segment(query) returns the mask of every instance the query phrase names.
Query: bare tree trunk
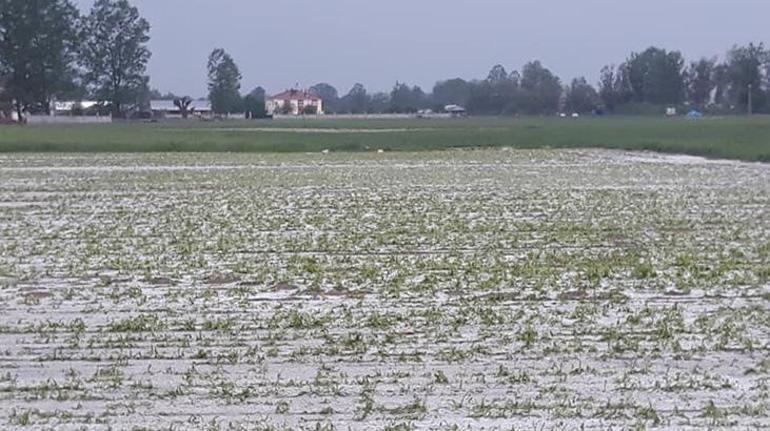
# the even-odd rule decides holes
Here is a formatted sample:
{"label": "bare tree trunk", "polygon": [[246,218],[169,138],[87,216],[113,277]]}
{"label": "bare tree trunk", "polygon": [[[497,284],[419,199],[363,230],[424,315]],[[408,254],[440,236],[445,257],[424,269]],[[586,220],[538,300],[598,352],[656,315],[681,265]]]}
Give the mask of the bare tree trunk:
{"label": "bare tree trunk", "polygon": [[19,102],[14,102],[15,107],[17,114],[17,121],[20,123],[24,122],[23,121],[23,107],[21,103]]}

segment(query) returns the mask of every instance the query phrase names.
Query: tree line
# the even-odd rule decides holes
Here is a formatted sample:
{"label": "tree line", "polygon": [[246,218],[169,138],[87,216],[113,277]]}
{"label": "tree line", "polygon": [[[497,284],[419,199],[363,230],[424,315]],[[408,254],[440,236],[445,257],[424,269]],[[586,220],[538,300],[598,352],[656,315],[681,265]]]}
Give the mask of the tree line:
{"label": "tree line", "polygon": [[[503,65],[495,65],[485,78],[469,80],[457,78],[438,81],[430,91],[400,81],[388,92],[370,92],[359,82],[342,96],[332,84],[318,83],[308,89],[323,100],[325,111],[331,113],[411,113],[427,109],[438,111],[451,104],[462,105],[472,115],[551,115],[558,112],[635,114],[659,112],[661,107],[670,106],[724,113],[770,112],[770,53],[762,43],[745,46],[734,46],[721,61],[716,58],[704,58],[688,63],[680,52],[654,47],[630,55],[618,65],[605,65],[595,86],[582,77],[566,83],[539,61],[528,62],[518,71],[509,72]],[[94,99],[113,116],[120,117],[149,108],[150,99],[172,99],[184,114],[192,99],[150,90],[146,67],[151,55],[148,45],[150,25],[127,0],[97,0],[88,14],[82,16],[70,0],[0,0],[0,102],[12,103],[16,112],[51,113],[52,101]],[[215,49],[208,58],[208,97],[215,113],[246,112],[249,117],[264,117],[265,90],[259,87],[243,95],[241,89],[242,75],[233,57],[223,49]]]}
{"label": "tree line", "polygon": [[151,55],[148,48],[150,25],[127,0],[97,0],[88,15],[82,15],[70,0],[0,0],[0,77],[4,91],[2,97],[11,102],[21,118],[23,112],[50,113],[53,99],[79,100],[89,96],[105,102],[114,116],[121,116],[134,107],[143,93],[147,93],[149,78],[146,74],[146,67]]}
{"label": "tree line", "polygon": [[[370,93],[358,82],[343,96],[330,83],[318,83],[308,90],[322,99],[326,113],[374,114],[379,113],[413,113],[428,109],[439,112],[447,105],[454,104],[464,106],[471,115],[552,115],[558,112],[640,114],[658,113],[666,107],[684,108],[721,114],[755,112],[770,113],[770,52],[761,43],[733,47],[721,63],[716,57],[699,59],[688,64],[680,52],[651,47],[640,53],[632,53],[618,65],[607,65],[601,69],[598,85],[594,86],[584,77],[575,78],[566,86],[559,77],[538,61],[529,62],[519,71],[508,72],[503,65],[494,65],[485,79],[467,80],[457,78],[438,81],[429,93],[419,87],[397,82],[390,92]],[[218,76],[210,74],[211,83],[232,81],[228,85],[214,84],[210,88],[229,88],[231,102],[226,109],[238,109],[242,106],[262,106],[264,91],[260,86],[245,98],[249,103],[239,102],[237,90],[240,75],[232,58],[228,56],[228,67],[236,71]]]}

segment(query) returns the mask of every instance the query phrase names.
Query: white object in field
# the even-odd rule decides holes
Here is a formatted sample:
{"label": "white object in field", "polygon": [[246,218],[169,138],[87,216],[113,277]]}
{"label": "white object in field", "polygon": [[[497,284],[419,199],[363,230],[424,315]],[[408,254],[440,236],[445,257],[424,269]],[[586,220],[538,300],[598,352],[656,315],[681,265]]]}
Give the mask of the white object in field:
{"label": "white object in field", "polygon": [[382,154],[382,153],[386,152],[382,149],[378,149],[377,152],[378,153]]}
{"label": "white object in field", "polygon": [[558,115],[562,118],[566,118],[566,114],[565,113],[561,113]]}
{"label": "white object in field", "polygon": [[667,116],[672,117],[677,115],[677,111],[675,107],[669,107],[668,109],[667,107],[666,114]]}
{"label": "white object in field", "polygon": [[465,108],[459,105],[453,104],[452,104],[444,106],[444,111],[450,115],[452,117],[463,117],[467,115],[467,112]]}
{"label": "white object in field", "polygon": [[459,105],[453,104],[449,104],[451,105],[447,105],[444,107],[444,111],[450,113],[465,113],[466,111],[467,110],[463,107]]}
{"label": "white object in field", "polygon": [[572,118],[579,118],[580,116],[580,114],[578,113],[573,113],[572,116]]}
{"label": "white object in field", "polygon": [[322,149],[322,154],[329,154],[330,152],[330,150],[328,149],[324,149],[323,151]]}

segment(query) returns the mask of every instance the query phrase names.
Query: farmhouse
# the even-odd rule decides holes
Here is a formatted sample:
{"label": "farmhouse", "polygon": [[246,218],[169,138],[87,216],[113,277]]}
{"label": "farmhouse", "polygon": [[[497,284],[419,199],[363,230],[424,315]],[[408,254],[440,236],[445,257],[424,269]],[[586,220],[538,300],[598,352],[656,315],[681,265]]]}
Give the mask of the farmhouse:
{"label": "farmhouse", "polygon": [[266,98],[265,103],[266,110],[268,115],[323,115],[323,103],[321,99],[304,90],[291,89],[270,97]]}

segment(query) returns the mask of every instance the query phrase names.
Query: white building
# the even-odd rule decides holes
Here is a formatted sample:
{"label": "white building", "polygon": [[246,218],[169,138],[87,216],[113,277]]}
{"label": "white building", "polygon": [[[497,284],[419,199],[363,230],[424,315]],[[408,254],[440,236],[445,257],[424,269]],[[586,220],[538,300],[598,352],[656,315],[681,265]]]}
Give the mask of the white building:
{"label": "white building", "polygon": [[55,101],[52,105],[52,114],[57,116],[80,115],[84,115],[88,112],[98,109],[98,101],[91,101],[85,100],[83,101]]}
{"label": "white building", "polygon": [[446,105],[444,108],[445,112],[449,113],[452,117],[463,117],[467,115],[467,112],[465,108],[461,106],[454,104],[449,104],[451,105]]}
{"label": "white building", "polygon": [[[181,110],[175,105],[173,100],[154,100],[150,102],[150,106],[153,116],[157,118],[182,118]],[[188,118],[211,118],[213,114],[210,102],[207,100],[193,100],[188,108]]]}
{"label": "white building", "polygon": [[266,98],[265,103],[266,110],[268,115],[323,115],[323,101],[319,98],[304,90],[291,89],[270,97]]}

